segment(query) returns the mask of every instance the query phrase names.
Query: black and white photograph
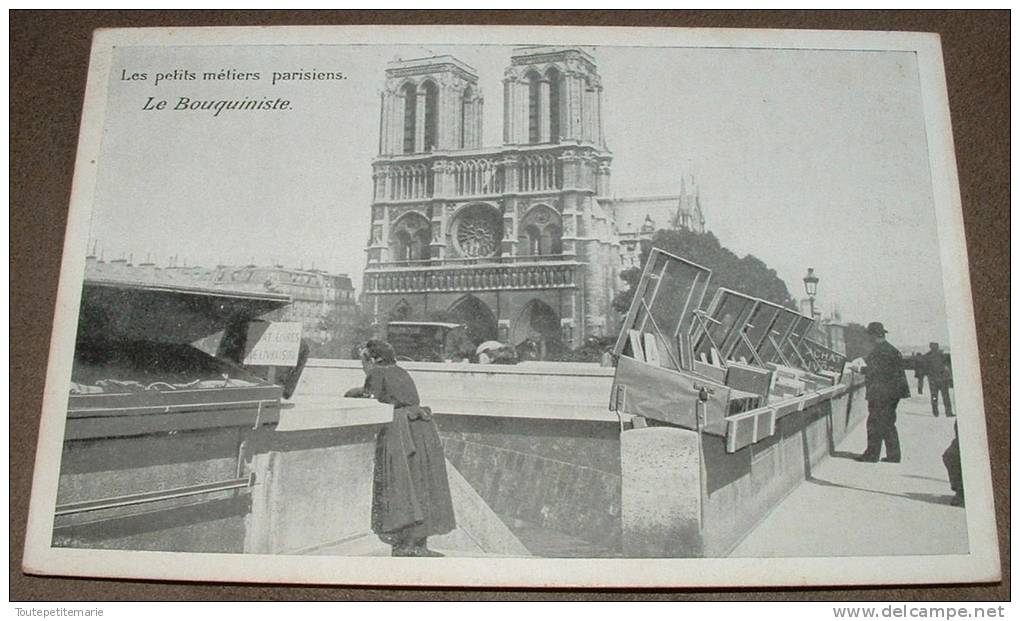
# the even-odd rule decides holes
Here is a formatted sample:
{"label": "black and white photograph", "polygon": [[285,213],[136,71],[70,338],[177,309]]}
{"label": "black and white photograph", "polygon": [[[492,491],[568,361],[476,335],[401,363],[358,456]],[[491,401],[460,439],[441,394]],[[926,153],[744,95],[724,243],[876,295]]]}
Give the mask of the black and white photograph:
{"label": "black and white photograph", "polygon": [[999,559],[968,265],[939,38],[925,33],[484,27],[105,29],[94,36],[41,424],[25,559],[29,573],[120,578],[356,584],[612,587],[959,583],[997,580]]}

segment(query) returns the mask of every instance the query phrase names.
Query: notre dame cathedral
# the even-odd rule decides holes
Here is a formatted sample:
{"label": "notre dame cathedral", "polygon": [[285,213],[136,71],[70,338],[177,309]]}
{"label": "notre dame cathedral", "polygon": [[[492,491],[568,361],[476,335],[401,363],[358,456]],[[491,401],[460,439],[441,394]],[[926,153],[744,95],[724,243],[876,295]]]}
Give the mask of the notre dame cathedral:
{"label": "notre dame cathedral", "polygon": [[516,344],[530,337],[546,347],[576,348],[589,336],[615,335],[618,321],[610,305],[620,286],[619,271],[633,264],[637,242],[659,227],[682,226],[703,232],[705,222],[697,195],[685,191],[682,195],[616,199],[610,195],[611,157],[603,131],[602,83],[592,54],[575,47],[527,47],[514,49],[503,78],[503,145],[484,146],[482,132],[483,100],[475,70],[452,55],[391,62],[381,96],[379,155],[373,162],[374,191],[364,284],[364,303],[380,325],[396,319],[427,320],[441,310],[466,324],[474,340],[496,340]]}

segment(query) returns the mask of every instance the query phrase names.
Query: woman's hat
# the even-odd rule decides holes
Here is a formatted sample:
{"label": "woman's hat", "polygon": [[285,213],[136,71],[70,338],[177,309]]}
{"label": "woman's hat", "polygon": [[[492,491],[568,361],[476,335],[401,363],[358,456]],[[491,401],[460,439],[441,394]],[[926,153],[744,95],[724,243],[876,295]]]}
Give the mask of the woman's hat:
{"label": "woman's hat", "polygon": [[362,357],[367,357],[374,361],[389,364],[395,363],[395,352],[393,347],[388,342],[376,339],[371,339],[364,344],[360,352]]}

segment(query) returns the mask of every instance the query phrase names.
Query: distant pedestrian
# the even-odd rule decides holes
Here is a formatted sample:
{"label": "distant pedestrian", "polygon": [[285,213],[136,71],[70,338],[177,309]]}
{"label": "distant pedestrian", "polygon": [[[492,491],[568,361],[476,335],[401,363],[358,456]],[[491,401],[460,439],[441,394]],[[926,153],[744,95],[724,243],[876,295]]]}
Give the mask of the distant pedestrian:
{"label": "distant pedestrian", "polygon": [[941,351],[937,342],[931,342],[929,351],[923,357],[925,367],[929,385],[932,412],[935,417],[939,416],[938,401],[941,394],[946,416],[953,417],[952,406],[949,391],[950,384],[952,379],[945,353]]}
{"label": "distant pedestrian", "polygon": [[875,345],[865,359],[865,365],[862,370],[866,377],[866,397],[869,413],[867,421],[867,447],[864,453],[857,457],[857,461],[878,462],[884,443],[886,456],[883,461],[895,463],[900,462],[901,454],[898,433],[896,426],[896,410],[899,400],[910,396],[903,360],[900,352],[885,339],[887,332],[881,322],[871,322],[866,330]]}
{"label": "distant pedestrian", "polygon": [[944,452],[942,457],[954,496],[950,503],[954,506],[964,506],[964,494],[961,462],[959,442],[958,423],[954,427],[954,439]]}
{"label": "distant pedestrian", "polygon": [[924,394],[923,393],[925,374],[924,360],[923,355],[918,352],[913,355],[914,375],[917,382],[917,392],[919,396]]}

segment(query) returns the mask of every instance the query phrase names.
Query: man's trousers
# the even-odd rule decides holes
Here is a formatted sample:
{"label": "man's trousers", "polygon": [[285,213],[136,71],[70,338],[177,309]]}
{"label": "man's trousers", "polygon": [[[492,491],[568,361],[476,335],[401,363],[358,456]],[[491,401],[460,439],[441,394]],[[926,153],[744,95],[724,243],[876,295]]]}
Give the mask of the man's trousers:
{"label": "man's trousers", "polygon": [[867,447],[864,454],[865,458],[876,460],[880,457],[883,443],[885,446],[886,458],[891,461],[899,461],[901,457],[898,433],[896,426],[896,409],[899,399],[868,400],[868,409],[869,413],[866,424],[867,432]]}
{"label": "man's trousers", "polygon": [[938,407],[939,399],[941,393],[946,415],[948,417],[953,416],[952,406],[949,393],[949,380],[938,381],[929,378],[929,386],[931,403],[933,415],[939,417],[939,411]]}

